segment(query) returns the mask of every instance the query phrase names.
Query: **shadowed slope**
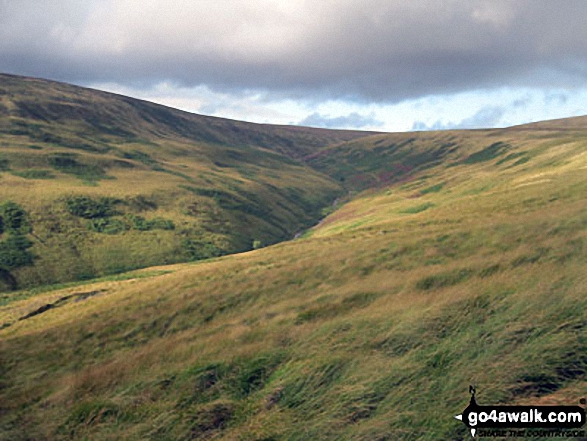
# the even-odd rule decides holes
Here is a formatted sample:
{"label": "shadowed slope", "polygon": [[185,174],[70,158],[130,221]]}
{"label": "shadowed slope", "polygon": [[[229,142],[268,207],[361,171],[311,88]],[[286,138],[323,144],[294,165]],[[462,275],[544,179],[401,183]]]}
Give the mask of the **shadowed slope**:
{"label": "shadowed slope", "polygon": [[[164,106],[115,94],[45,80],[0,74],[0,114],[3,118],[1,127],[4,132],[25,132],[29,135],[47,138],[60,138],[59,132],[66,132],[70,141],[89,145],[100,151],[100,140],[127,142],[134,139],[180,138],[194,142],[236,146],[243,145],[252,145],[265,148],[295,158],[299,158],[327,145],[365,136],[367,132],[319,129],[303,127],[257,124],[193,114]],[[55,123],[59,126],[54,132],[51,126],[43,126],[43,123]],[[41,127],[30,127],[32,123],[40,123]],[[35,129],[40,131],[35,135]]]}
{"label": "shadowed slope", "polygon": [[39,79],[0,75],[0,213],[3,202],[17,203],[26,219],[27,231],[19,233],[18,241],[10,239],[12,233],[0,231],[0,244],[12,257],[0,261],[0,289],[80,279],[158,264],[194,260],[247,250],[291,238],[299,231],[317,222],[322,209],[343,193],[343,189],[328,177],[315,171],[296,159],[324,146],[367,135],[363,133],[253,124],[197,115],[122,96]]}

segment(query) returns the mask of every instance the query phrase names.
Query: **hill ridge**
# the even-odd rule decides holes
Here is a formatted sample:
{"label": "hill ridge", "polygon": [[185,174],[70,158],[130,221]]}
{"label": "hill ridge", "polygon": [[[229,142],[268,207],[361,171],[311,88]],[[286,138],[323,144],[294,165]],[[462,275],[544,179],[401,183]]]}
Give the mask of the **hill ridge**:
{"label": "hill ridge", "polygon": [[[300,159],[309,152],[373,133],[256,124],[194,114],[146,101],[58,82],[0,74],[0,163],[2,202],[16,202],[30,220],[31,229],[16,248],[5,233],[3,244],[20,258],[0,263],[6,277],[0,283],[0,290],[14,286],[14,272],[19,285],[49,283],[89,277],[156,264],[198,259],[264,246],[290,238],[320,219],[322,210],[345,191],[329,177],[308,167]],[[120,267],[110,262],[112,253],[120,253]],[[165,251],[161,251],[161,241],[173,244]],[[88,249],[88,243],[93,243],[94,255]],[[64,261],[73,268],[64,271]],[[132,259],[125,250],[134,250]]]}

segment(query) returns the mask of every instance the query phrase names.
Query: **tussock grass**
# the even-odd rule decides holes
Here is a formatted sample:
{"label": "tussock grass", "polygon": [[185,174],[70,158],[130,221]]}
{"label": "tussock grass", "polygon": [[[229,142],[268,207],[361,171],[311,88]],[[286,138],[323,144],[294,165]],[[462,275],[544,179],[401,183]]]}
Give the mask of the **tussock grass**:
{"label": "tussock grass", "polygon": [[[496,132],[379,135],[325,149],[307,160],[332,175],[345,169],[345,184],[351,189],[353,173],[370,175],[353,188],[357,190],[369,179],[384,186],[357,195],[314,228],[308,237],[230,256],[153,268],[149,271],[48,290],[21,291],[13,301],[0,307],[0,323],[11,323],[0,330],[0,439],[340,439],[457,440],[470,435],[454,417],[468,405],[468,385],[476,384],[480,403],[575,403],[587,394],[584,378],[587,371],[587,285],[585,244],[587,239],[586,158],[577,131],[551,132],[514,129]],[[100,186],[71,190],[73,181],[47,180],[47,194],[57,195],[69,185],[71,194],[132,200],[145,219],[168,216],[181,231],[183,216],[165,214],[166,197],[155,191],[123,191],[115,186],[138,179],[118,170],[115,181],[100,181]],[[207,195],[184,189],[181,177],[164,173],[174,194],[195,199],[178,202],[186,213],[195,213],[192,203],[255,204],[255,192],[225,185],[221,192]],[[138,231],[127,231],[124,245],[131,254],[164,247],[173,232],[156,229],[150,242]],[[290,190],[271,189],[292,200],[309,196],[292,174]],[[497,158],[528,151],[529,162],[509,168]],[[393,178],[380,174],[386,166],[403,161],[412,168]],[[122,256],[106,236],[101,243],[110,245],[108,260],[119,264]],[[220,168],[238,159],[233,152],[214,159]],[[50,303],[57,306],[23,320],[17,320]],[[409,214],[404,210],[430,203],[435,208]],[[444,183],[440,191],[421,192],[437,181]],[[2,179],[36,185],[8,174]],[[56,216],[67,209],[63,206],[47,214]]]}
{"label": "tussock grass", "polygon": [[[552,179],[517,188],[502,176],[485,175],[492,193],[467,194],[473,181],[457,173],[442,191],[426,194],[435,209],[420,213],[418,218],[400,213],[404,204],[411,204],[412,189],[385,191],[357,198],[333,213],[333,220],[317,227],[312,237],[195,265],[184,264],[170,267],[173,273],[151,275],[147,278],[106,281],[38,294],[7,305],[22,315],[76,290],[107,289],[102,294],[57,308],[2,329],[2,353],[5,360],[3,401],[11,404],[1,423],[10,438],[24,430],[28,437],[68,438],[103,437],[178,439],[186,438],[363,439],[459,439],[466,435],[464,427],[452,418],[466,406],[468,384],[477,384],[480,401],[488,403],[557,402],[574,403],[587,392],[582,379],[586,371],[584,245],[587,233],[587,207],[581,195],[586,183],[571,166],[563,174],[550,169]],[[517,173],[509,178],[518,182],[528,179]]]}

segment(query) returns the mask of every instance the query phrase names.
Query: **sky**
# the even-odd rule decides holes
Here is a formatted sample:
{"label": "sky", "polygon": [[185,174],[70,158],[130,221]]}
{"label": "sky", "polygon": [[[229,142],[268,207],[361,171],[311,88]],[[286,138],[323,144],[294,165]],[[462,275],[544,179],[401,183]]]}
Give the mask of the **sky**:
{"label": "sky", "polygon": [[310,125],[317,127],[391,131],[502,127],[529,122],[587,114],[587,1],[579,0],[173,0],[0,0],[0,72],[52,79],[145,99],[196,113],[262,123]]}

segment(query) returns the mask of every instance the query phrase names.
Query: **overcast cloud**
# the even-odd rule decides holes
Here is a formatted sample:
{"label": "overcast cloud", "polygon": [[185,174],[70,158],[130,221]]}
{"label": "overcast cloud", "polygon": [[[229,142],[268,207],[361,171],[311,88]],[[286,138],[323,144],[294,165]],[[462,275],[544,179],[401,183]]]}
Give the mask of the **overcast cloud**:
{"label": "overcast cloud", "polygon": [[284,96],[346,98],[393,102],[433,94],[443,94],[505,85],[574,87],[583,84],[587,76],[587,3],[582,0],[551,1],[547,0],[327,0],[315,1],[247,0],[176,0],[172,2],[149,0],[0,0],[0,70],[77,82],[113,81],[122,84],[155,84],[167,80],[183,86],[206,85],[214,89],[265,89]]}
{"label": "overcast cloud", "polygon": [[[91,85],[108,83],[137,90],[147,90],[163,83],[181,89],[203,87],[215,93],[255,96],[255,106],[261,101],[292,100],[311,103],[339,100],[358,103],[376,103],[390,105],[429,96],[445,96],[479,90],[490,91],[505,87],[558,91],[552,102],[563,100],[566,91],[585,87],[587,75],[587,3],[583,0],[365,0],[175,0],[171,2],[154,0],[0,0],[0,71]],[[310,116],[317,111],[315,107],[305,114]]]}

